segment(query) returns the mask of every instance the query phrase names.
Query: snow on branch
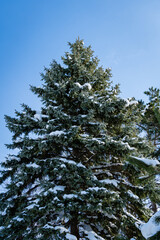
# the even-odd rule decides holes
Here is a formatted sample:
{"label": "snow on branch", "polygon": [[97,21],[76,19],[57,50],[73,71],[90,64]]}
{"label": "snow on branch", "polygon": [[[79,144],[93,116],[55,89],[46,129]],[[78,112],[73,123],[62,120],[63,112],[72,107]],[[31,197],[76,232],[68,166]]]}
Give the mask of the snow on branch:
{"label": "snow on branch", "polygon": [[158,160],[154,159],[141,158],[133,156],[130,157],[132,158],[141,162],[142,162],[146,165],[155,167],[156,166],[160,164],[160,162]]}
{"label": "snow on branch", "polygon": [[124,99],[126,103],[125,106],[125,107],[129,107],[131,105],[135,105],[139,103],[135,100],[128,99]]}
{"label": "snow on branch", "polygon": [[87,87],[89,91],[90,89],[91,91],[92,87],[90,83],[86,83],[82,85],[80,83],[76,82],[75,85],[81,89],[85,88],[86,87]]}

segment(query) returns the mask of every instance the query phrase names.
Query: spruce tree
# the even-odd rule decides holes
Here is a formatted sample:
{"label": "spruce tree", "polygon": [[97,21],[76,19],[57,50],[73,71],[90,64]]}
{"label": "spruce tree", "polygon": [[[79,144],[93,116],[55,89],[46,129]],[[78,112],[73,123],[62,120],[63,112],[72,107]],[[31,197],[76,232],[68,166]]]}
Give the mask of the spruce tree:
{"label": "spruce tree", "polygon": [[42,78],[43,83],[42,87],[31,87],[31,90],[42,100],[42,106],[39,112],[23,104],[21,112],[16,111],[16,117],[5,116],[7,126],[13,134],[12,143],[7,145],[8,149],[18,149],[18,153],[8,155],[6,161],[2,163],[1,182],[9,181],[6,185],[6,190],[0,194],[0,220],[1,230],[0,235],[1,239],[16,240],[24,239],[63,240],[61,239],[80,240],[95,239],[99,240],[120,239],[143,239],[139,227],[142,221],[146,221],[150,215],[150,210],[143,202],[154,193],[157,197],[157,190],[154,185],[154,179],[147,176],[151,172],[156,171],[159,162],[143,158],[148,155],[150,148],[146,141],[139,137],[136,125],[139,120],[140,112],[134,99],[123,100],[119,95],[119,87],[113,85],[110,79],[112,70],[100,68],[98,59],[93,54],[91,47],[85,47],[82,40],[77,39],[75,43],[69,43],[70,49],[62,59],[63,65],[53,61],[49,69],[45,68]]}
{"label": "spruce tree", "polygon": [[149,98],[149,102],[146,103],[142,102],[143,108],[143,115],[142,120],[140,124],[140,127],[142,131],[145,131],[147,137],[153,144],[155,148],[155,150],[153,154],[153,156],[157,158],[157,159],[160,158],[160,116],[160,89],[151,87],[148,91],[145,91],[145,93]]}
{"label": "spruce tree", "polygon": [[[151,87],[148,91],[145,91],[145,94],[149,97],[149,101],[145,104],[145,103],[141,101],[140,106],[141,104],[142,112],[142,119],[139,125],[141,132],[146,135],[146,138],[152,143],[153,147],[154,147],[151,155],[155,158],[160,160],[160,90],[156,88]],[[153,197],[151,205],[151,207],[154,213],[158,212],[157,211],[157,206],[153,199],[155,198]],[[158,202],[159,204],[160,202],[160,198]],[[157,186],[159,181],[158,179]]]}

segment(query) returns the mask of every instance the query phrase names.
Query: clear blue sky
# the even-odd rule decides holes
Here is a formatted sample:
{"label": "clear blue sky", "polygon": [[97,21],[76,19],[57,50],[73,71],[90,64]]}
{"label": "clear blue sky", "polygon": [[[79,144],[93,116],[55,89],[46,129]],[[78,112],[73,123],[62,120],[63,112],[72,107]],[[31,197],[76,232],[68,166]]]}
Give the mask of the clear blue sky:
{"label": "clear blue sky", "polygon": [[14,116],[14,109],[20,110],[20,103],[25,103],[31,106],[35,109],[40,109],[40,104],[36,97],[29,91],[29,84],[40,86],[40,72],[42,72],[44,66],[48,66],[52,59],[56,59],[59,63],[61,61],[60,57],[68,50],[67,41],[73,42],[78,36],[83,39],[86,45],[91,44],[96,56],[99,57],[103,66],[112,68],[113,79],[114,83],[120,83],[121,87],[122,95],[125,98],[134,96],[138,99],[144,99],[143,92],[151,86],[160,87],[160,0],[136,0],[132,1],[126,0],[0,0],[0,77],[1,81],[0,108],[0,161],[8,151],[4,148],[4,143],[9,143],[11,139],[11,135],[5,125],[3,114]]}

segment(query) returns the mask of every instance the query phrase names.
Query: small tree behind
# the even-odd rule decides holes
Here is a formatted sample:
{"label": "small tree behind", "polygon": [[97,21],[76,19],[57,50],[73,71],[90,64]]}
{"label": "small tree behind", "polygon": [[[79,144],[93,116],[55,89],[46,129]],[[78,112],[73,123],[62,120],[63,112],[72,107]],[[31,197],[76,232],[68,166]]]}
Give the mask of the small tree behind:
{"label": "small tree behind", "polygon": [[144,93],[149,97],[149,101],[146,105],[146,109],[145,107],[142,123],[142,128],[146,131],[148,139],[154,144],[155,148],[154,156],[158,158],[160,157],[160,90],[152,87],[147,91]]}
{"label": "small tree behind", "polygon": [[[145,104],[144,102],[141,102],[142,106],[142,119],[139,126],[140,126],[141,131],[144,132],[144,133],[149,141],[153,144],[154,148],[152,152],[152,157],[156,158],[160,160],[160,90],[156,88],[151,87],[148,91],[145,91],[145,93],[149,98],[149,102]],[[151,207],[154,213],[158,212],[157,211],[157,206],[155,202],[155,197],[153,196],[152,200]],[[160,198],[158,202],[160,203]],[[157,186],[159,181],[158,179]],[[159,175],[158,172],[157,175]]]}

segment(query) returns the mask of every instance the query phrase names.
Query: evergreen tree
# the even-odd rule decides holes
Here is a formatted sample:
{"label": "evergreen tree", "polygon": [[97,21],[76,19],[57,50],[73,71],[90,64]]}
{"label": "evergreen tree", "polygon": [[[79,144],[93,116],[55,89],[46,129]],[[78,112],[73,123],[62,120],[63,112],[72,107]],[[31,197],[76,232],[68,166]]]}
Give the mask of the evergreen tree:
{"label": "evergreen tree", "polygon": [[110,69],[104,69],[98,65],[99,61],[93,54],[91,47],[85,47],[82,41],[78,39],[74,44],[69,43],[70,49],[63,58],[63,66],[54,61],[42,76],[43,87],[31,87],[32,91],[42,99],[42,109],[38,112],[23,104],[21,112],[16,111],[16,117],[5,116],[9,130],[13,133],[12,143],[7,145],[8,149],[18,149],[18,153],[9,155],[2,165],[4,169],[1,173],[1,184],[9,179],[5,192],[0,194],[0,218],[1,230],[0,235],[1,239],[15,240],[42,239],[48,240],[53,239],[88,240],[95,239],[99,240],[110,239],[129,239],[133,237],[137,239],[143,239],[139,227],[142,221],[146,221],[150,215],[150,211],[143,202],[148,196],[153,195],[157,196],[157,190],[154,186],[154,178],[148,178],[148,174],[152,171],[156,171],[159,163],[155,160],[144,159],[150,150],[149,145],[138,136],[138,131],[136,127],[140,114],[137,103],[134,99],[123,100],[119,96],[119,86],[113,86],[110,80],[111,74]]}
{"label": "evergreen tree", "polygon": [[[154,157],[158,159],[160,159],[160,90],[156,88],[151,87],[148,91],[145,91],[145,93],[149,98],[149,102],[145,104],[144,102],[141,102],[142,114],[142,119],[139,125],[141,130],[146,136],[149,141],[153,144],[154,148],[152,152],[152,157]],[[154,213],[158,212],[157,211],[157,206],[153,199],[154,199],[154,196],[151,203],[151,207]],[[160,204],[160,199],[159,202]]]}
{"label": "evergreen tree", "polygon": [[159,158],[160,156],[160,114],[160,89],[154,88],[152,87],[147,91],[144,93],[149,97],[149,101],[146,105],[144,102],[142,102],[144,110],[143,116],[140,125],[142,131],[145,131],[147,138],[152,142],[155,147],[155,150],[153,156]]}

